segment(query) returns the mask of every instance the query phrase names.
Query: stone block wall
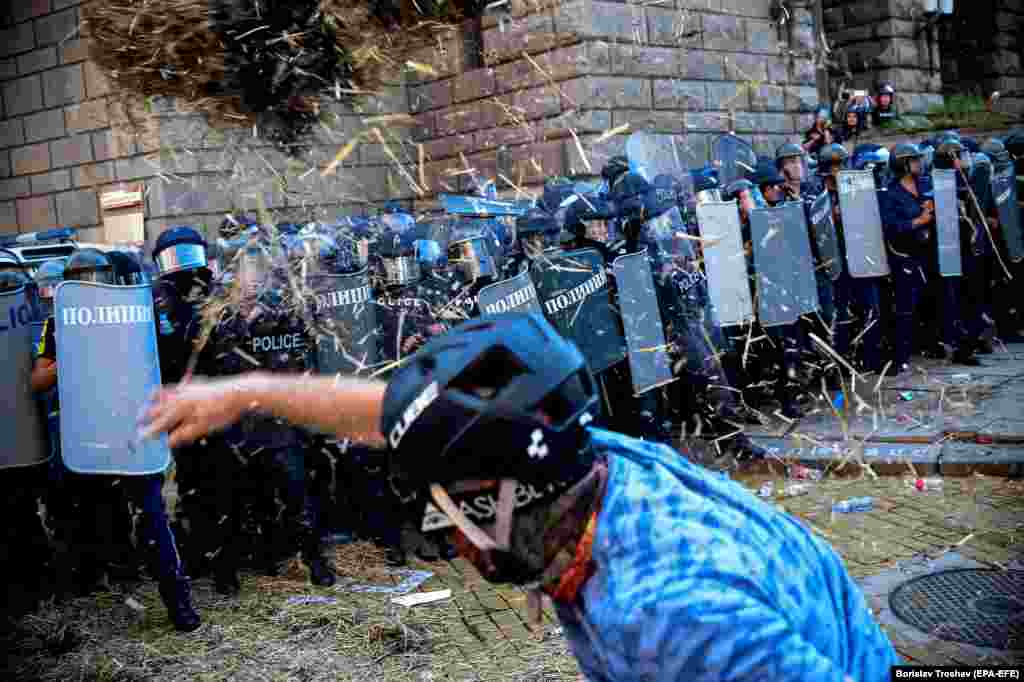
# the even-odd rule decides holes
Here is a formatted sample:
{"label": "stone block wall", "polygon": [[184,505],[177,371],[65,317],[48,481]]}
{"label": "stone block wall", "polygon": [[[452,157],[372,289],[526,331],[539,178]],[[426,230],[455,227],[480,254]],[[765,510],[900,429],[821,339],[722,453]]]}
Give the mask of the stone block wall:
{"label": "stone block wall", "polygon": [[[823,0],[823,13],[825,34],[841,66],[852,74],[851,88],[872,90],[879,81],[890,81],[897,90],[897,105],[902,113],[927,113],[930,107],[942,103],[942,62],[936,25],[929,26],[924,15],[923,0]],[[842,70],[835,70],[832,78],[837,85],[845,78]]]}
{"label": "stone block wall", "polygon": [[[647,4],[584,0],[549,2],[513,0],[507,17],[486,16],[481,23],[481,67],[458,69],[473,60],[450,59],[438,73],[419,77],[409,88],[409,107],[416,119],[412,138],[425,149],[425,179],[430,192],[470,190],[474,176],[501,176],[514,187],[534,187],[549,175],[596,175],[609,157],[622,152],[628,132],[643,129],[685,135],[689,164],[699,165],[707,162],[709,142],[717,134],[732,129],[751,140],[765,154],[810,126],[807,113],[817,101],[816,74],[811,57],[815,36],[812,14],[800,9],[783,28],[772,22],[769,0],[675,0]],[[608,136],[613,129],[627,132]]]}

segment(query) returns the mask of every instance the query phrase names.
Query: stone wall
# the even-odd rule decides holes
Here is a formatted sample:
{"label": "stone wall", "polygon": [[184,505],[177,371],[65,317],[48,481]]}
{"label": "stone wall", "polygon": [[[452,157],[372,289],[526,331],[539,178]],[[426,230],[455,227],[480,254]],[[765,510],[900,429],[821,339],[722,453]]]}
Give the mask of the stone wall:
{"label": "stone wall", "polygon": [[956,3],[954,15],[941,26],[943,82],[948,92],[974,94],[987,97],[995,90],[1007,95],[998,102],[997,110],[1024,115],[1024,70],[1021,65],[1024,58],[1024,4],[1016,0],[990,0],[982,3]]}
{"label": "stone wall", "polygon": [[852,73],[851,88],[871,90],[881,81],[890,81],[897,90],[897,105],[902,113],[927,113],[930,107],[942,103],[942,64],[936,25],[929,26],[924,15],[923,0],[823,0],[824,27],[828,41],[841,68],[832,72],[833,80],[837,84],[843,80],[845,69]]}
{"label": "stone wall", "polygon": [[485,177],[499,174],[516,187],[532,187],[547,176],[597,173],[609,156],[623,152],[626,134],[607,136],[606,132],[629,124],[628,131],[644,129],[685,135],[690,165],[706,163],[710,139],[729,128],[752,140],[766,154],[810,125],[806,114],[817,101],[816,74],[811,57],[815,33],[811,13],[800,9],[782,29],[771,20],[769,0],[679,0],[648,4],[579,0],[542,4],[532,0],[513,0],[508,17],[486,16],[481,24],[482,67],[465,69],[473,60],[452,55],[432,77],[421,77],[409,88],[410,110],[418,121],[412,135],[425,151],[427,184],[431,192],[469,190],[475,173]]}

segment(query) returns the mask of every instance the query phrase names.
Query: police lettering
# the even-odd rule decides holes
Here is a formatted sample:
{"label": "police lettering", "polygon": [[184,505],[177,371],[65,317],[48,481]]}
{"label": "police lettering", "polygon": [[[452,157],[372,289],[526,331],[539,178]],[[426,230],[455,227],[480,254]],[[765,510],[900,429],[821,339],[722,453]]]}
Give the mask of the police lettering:
{"label": "police lettering", "polygon": [[16,307],[12,306],[8,309],[8,315],[0,321],[0,332],[16,329],[20,326],[27,326],[33,321],[33,317],[31,309],[26,303]]}
{"label": "police lettering", "polygon": [[603,270],[598,272],[585,282],[571,289],[566,293],[554,297],[544,302],[546,312],[550,315],[557,313],[567,308],[571,305],[582,302],[591,295],[605,287],[607,280],[607,274]]}
{"label": "police lettering", "polygon": [[112,305],[110,306],[76,307],[70,307],[62,309],[62,321],[65,326],[123,325],[144,324],[153,324],[152,308],[148,306],[134,305]]}
{"label": "police lettering", "polygon": [[305,345],[303,337],[301,333],[294,333],[288,335],[253,337],[251,341],[252,352],[256,353],[262,352],[286,350],[303,348]]}
{"label": "police lettering", "polygon": [[428,305],[424,300],[415,298],[403,298],[385,297],[378,301],[381,305],[388,307],[408,309],[419,307],[425,307]]}
{"label": "police lettering", "polygon": [[325,294],[318,294],[315,298],[318,311],[328,308],[335,308],[343,306],[350,306],[368,302],[371,296],[371,288],[368,284],[357,288],[333,291]]}
{"label": "police lettering", "polygon": [[483,307],[486,314],[498,314],[512,311],[527,310],[531,307],[530,303],[537,300],[537,293],[532,283],[525,287],[514,292],[492,304]]}

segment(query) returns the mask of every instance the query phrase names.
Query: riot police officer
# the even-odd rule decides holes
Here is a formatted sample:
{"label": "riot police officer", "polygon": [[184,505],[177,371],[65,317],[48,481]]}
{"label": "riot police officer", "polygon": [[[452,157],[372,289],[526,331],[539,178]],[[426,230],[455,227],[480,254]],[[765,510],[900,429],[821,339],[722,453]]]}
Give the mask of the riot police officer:
{"label": "riot police officer", "polygon": [[[990,184],[987,194],[980,180],[972,183],[980,202],[986,194],[994,200],[988,222],[998,249],[998,254],[988,245],[987,270],[991,279],[992,311],[999,337],[1005,342],[1023,342],[1024,338],[1019,332],[1022,307],[1018,300],[1014,283],[1024,277],[1024,261],[1014,262],[1008,249],[1008,230],[1013,228],[1001,224],[995,205],[995,199]],[[1024,169],[1014,171],[1008,146],[993,137],[982,144],[980,149],[991,162],[989,176],[1006,175],[1021,177]],[[1006,142],[1016,145],[1024,141],[1021,136],[1011,136]],[[1021,182],[1017,179],[1017,198],[1019,202]],[[1007,278],[1004,267],[1009,269],[1012,279]],[[1013,201],[1012,195],[1003,201]],[[1024,159],[1024,149],[1020,149],[1021,154]],[[983,202],[983,209],[987,210]]]}
{"label": "riot police officer", "polygon": [[[157,315],[158,344],[162,381],[167,384],[181,382],[198,351],[195,347],[202,330],[202,309],[209,295],[213,273],[209,266],[206,240],[190,226],[176,226],[165,231],[157,237],[152,256],[158,275],[153,288],[154,304]],[[182,542],[183,556],[189,574],[195,578],[205,573],[206,563],[199,548],[207,544],[198,537],[205,530],[202,513],[197,513],[196,505],[201,504],[196,486],[198,478],[207,467],[203,446],[194,445],[174,452],[175,478],[178,488],[175,529]]]}
{"label": "riot police officer", "polygon": [[822,105],[816,108],[814,124],[805,134],[802,146],[807,153],[816,156],[823,146],[841,141],[832,127],[830,107]]}
{"label": "riot police officer", "polygon": [[874,99],[875,104],[872,112],[874,125],[879,126],[894,122],[898,115],[895,100],[896,91],[892,84],[884,80],[878,85],[876,95]]}
{"label": "riot police officer", "polygon": [[[38,499],[45,488],[51,463],[37,463],[26,466],[11,465],[5,460],[0,470],[1,493],[0,512],[4,521],[0,536],[0,569],[4,572],[7,597],[0,609],[0,628],[8,616],[17,617],[35,608],[39,599],[44,597],[51,585],[48,563],[51,555],[47,536],[38,513]],[[0,269],[0,294],[12,293],[30,286],[33,281],[18,268]],[[6,380],[12,383],[17,382],[15,391],[24,391],[24,375],[18,376],[25,367],[25,358],[6,357],[6,367],[11,370]],[[19,343],[16,348],[6,345],[7,352],[31,353],[31,348]],[[6,323],[0,331],[22,341],[23,337],[14,333]],[[17,449],[22,443],[16,436],[12,448]],[[47,296],[47,292],[40,287],[39,297]],[[19,410],[12,410],[16,416]],[[9,410],[14,406],[5,405]],[[7,437],[12,435],[9,429]]]}
{"label": "riot police officer", "polygon": [[[333,585],[336,576],[325,558],[319,514],[309,493],[304,454],[311,446],[310,434],[285,422],[253,415],[234,428],[217,435],[215,446],[233,452],[235,457],[221,459],[217,466],[202,477],[200,493],[210,540],[207,549],[213,558],[213,572],[218,592],[235,595],[240,589],[238,571],[245,549],[246,514],[252,508],[255,524],[263,538],[259,559],[266,574],[276,575],[280,561],[298,549],[315,585]],[[310,334],[298,305],[284,287],[283,258],[279,245],[255,235],[239,257],[237,278],[238,304],[224,305],[198,358],[196,373],[209,376],[232,376],[256,367],[272,372],[300,372],[309,369]],[[284,502],[284,519],[278,523],[276,495]]]}
{"label": "riot police officer", "polygon": [[862,339],[860,363],[868,373],[882,370],[881,347],[882,331],[880,293],[880,284],[877,278],[852,278],[846,248],[847,231],[842,219],[838,193],[838,175],[849,159],[849,154],[841,145],[833,144],[823,148],[819,154],[817,171],[823,178],[824,187],[829,192],[833,209],[832,218],[836,231],[841,269],[841,274],[833,283],[835,310],[835,328],[834,337],[835,351],[850,360],[851,340],[859,335]]}
{"label": "riot police officer", "polygon": [[910,358],[914,345],[921,297],[926,282],[926,267],[936,250],[934,200],[926,196],[928,186],[922,177],[922,153],[915,145],[897,144],[889,157],[893,177],[886,191],[879,194],[883,224],[893,281],[895,315],[893,360],[895,373],[909,371]]}
{"label": "riot police officer", "polygon": [[558,233],[558,226],[554,217],[543,208],[535,207],[517,218],[516,227],[516,239],[518,247],[518,252],[506,262],[505,277],[513,277],[529,269],[530,263],[534,260],[542,256],[549,238]]}
{"label": "riot police officer", "polygon": [[[159,583],[159,593],[177,630],[192,631],[200,626],[200,618],[192,606],[190,582],[182,569],[174,536],[169,524],[162,495],[163,475],[126,476],[118,478],[107,476],[77,474],[65,469],[62,473],[65,506],[54,511],[57,519],[67,531],[65,536],[74,549],[78,550],[77,563],[79,586],[85,591],[91,591],[101,579],[111,555],[113,540],[110,535],[122,509],[123,499],[117,492],[126,488],[128,497],[142,510],[142,537],[155,548],[156,558],[152,563]],[[111,261],[100,251],[88,248],[77,251],[65,262],[64,279],[116,285],[117,278]],[[51,316],[47,323],[32,378],[33,388],[39,393],[57,384],[56,340],[54,320]]]}

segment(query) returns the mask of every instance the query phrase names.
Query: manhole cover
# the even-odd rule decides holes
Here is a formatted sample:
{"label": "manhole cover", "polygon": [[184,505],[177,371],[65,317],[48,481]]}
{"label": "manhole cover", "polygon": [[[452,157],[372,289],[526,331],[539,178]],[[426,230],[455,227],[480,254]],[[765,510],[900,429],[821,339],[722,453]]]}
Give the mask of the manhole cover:
{"label": "manhole cover", "polygon": [[897,587],[889,596],[890,608],[899,619],[940,639],[965,643],[981,647],[1018,650],[1024,648],[1024,571],[1005,571],[981,569],[953,569],[917,577]]}

